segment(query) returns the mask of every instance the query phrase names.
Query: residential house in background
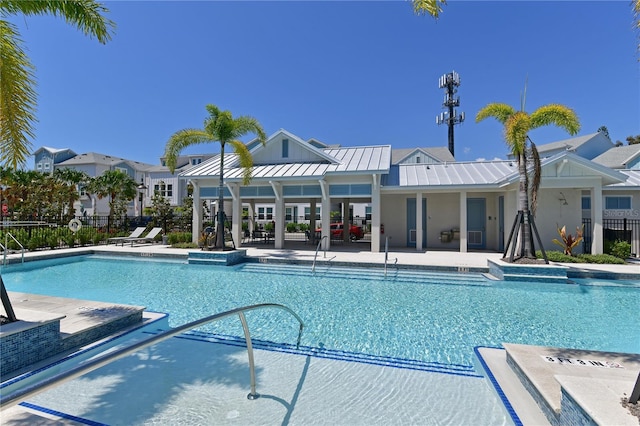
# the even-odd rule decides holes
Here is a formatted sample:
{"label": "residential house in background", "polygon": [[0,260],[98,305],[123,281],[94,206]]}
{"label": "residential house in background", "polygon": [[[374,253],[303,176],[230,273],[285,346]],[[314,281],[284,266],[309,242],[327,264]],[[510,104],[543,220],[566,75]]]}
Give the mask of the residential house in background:
{"label": "residential house in background", "polygon": [[77,155],[75,152],[68,148],[58,149],[44,146],[33,152],[34,160],[34,170],[45,173],[53,173],[55,165],[67,160]]}

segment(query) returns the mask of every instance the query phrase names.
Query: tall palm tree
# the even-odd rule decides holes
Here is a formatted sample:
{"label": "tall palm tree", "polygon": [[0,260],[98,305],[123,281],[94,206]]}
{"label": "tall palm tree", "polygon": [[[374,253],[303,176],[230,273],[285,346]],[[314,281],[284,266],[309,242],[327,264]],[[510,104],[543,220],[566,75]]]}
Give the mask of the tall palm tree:
{"label": "tall palm tree", "polygon": [[123,216],[126,212],[126,204],[135,199],[137,192],[137,182],[127,174],[118,170],[108,170],[101,175],[92,179],[88,186],[89,191],[94,194],[100,199],[109,197],[109,205],[110,209],[109,214],[109,218]]}
{"label": "tall palm tree", "polygon": [[94,36],[103,44],[110,40],[110,31],[115,25],[103,15],[109,11],[105,7],[93,0],[0,0],[0,163],[6,164],[15,169],[24,164],[30,152],[31,144],[29,140],[34,137],[34,130],[36,98],[34,68],[24,50],[17,27],[4,19],[10,16],[19,14],[29,16],[48,14],[59,16],[89,36]]}
{"label": "tall palm tree", "polygon": [[437,19],[442,11],[442,5],[446,5],[446,0],[412,0],[413,9],[415,14],[421,15],[428,14]]}
{"label": "tall palm tree", "polygon": [[56,195],[61,203],[66,203],[66,210],[67,220],[73,219],[75,215],[74,203],[80,199],[80,195],[79,192],[80,186],[89,182],[90,178],[86,172],[70,168],[56,168],[53,173],[53,177],[60,185],[59,189]]}
{"label": "tall palm tree", "polygon": [[[553,124],[564,129],[571,135],[575,135],[580,129],[578,117],[573,110],[565,106],[557,104],[550,104],[541,107],[529,114],[524,111],[524,98],[523,98],[521,110],[517,111],[511,106],[501,103],[490,103],[483,107],[476,115],[476,123],[492,116],[504,125],[504,134],[505,140],[513,155],[517,159],[519,174],[519,193],[518,212],[505,251],[505,258],[515,232],[516,238],[513,244],[509,261],[513,262],[515,249],[519,238],[520,246],[520,258],[528,258],[535,259],[535,248],[532,236],[532,225],[535,232],[535,227],[529,206],[529,178],[528,171],[531,161],[534,171],[534,178],[532,196],[532,209],[535,213],[536,196],[540,181],[540,160],[535,146],[528,135],[529,131],[544,126]],[[543,250],[542,244],[538,237],[538,242]]]}
{"label": "tall palm tree", "polygon": [[242,116],[235,118],[229,110],[221,111],[217,106],[210,104],[206,106],[209,115],[204,122],[204,129],[183,129],[172,135],[165,147],[165,157],[167,165],[172,174],[175,170],[178,156],[181,151],[188,146],[205,143],[219,142],[221,147],[220,152],[217,229],[216,247],[224,250],[224,167],[225,145],[230,143],[239,160],[239,164],[243,169],[243,184],[248,184],[251,178],[251,171],[253,164],[253,159],[246,145],[237,139],[249,133],[256,134],[263,146],[266,140],[266,135],[262,127],[255,118],[248,116]]}

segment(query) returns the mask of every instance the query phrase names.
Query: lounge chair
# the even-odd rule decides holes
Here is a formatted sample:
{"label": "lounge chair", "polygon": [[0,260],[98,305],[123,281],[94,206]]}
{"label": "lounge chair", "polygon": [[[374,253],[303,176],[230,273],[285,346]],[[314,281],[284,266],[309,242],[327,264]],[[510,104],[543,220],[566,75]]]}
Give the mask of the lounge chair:
{"label": "lounge chair", "polygon": [[161,232],[162,232],[162,228],[161,227],[157,227],[151,229],[148,234],[143,237],[125,238],[123,242],[123,246],[125,242],[129,243],[130,241],[132,247],[135,243],[153,243],[155,239],[156,236]]}
{"label": "lounge chair", "polygon": [[146,227],[137,227],[129,236],[108,238],[107,240],[107,244],[113,243],[117,244],[119,243],[123,243],[124,240],[128,238],[136,238],[141,236],[144,231],[145,231]]}

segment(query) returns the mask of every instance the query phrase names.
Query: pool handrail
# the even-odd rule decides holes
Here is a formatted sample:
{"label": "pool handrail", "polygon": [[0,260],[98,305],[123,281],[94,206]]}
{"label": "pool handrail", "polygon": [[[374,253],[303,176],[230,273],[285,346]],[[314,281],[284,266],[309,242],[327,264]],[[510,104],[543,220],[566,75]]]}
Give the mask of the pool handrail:
{"label": "pool handrail", "polygon": [[9,394],[0,396],[0,411],[17,404],[23,400],[45,391],[64,382],[74,379],[108,364],[112,362],[182,333],[214,321],[238,314],[243,327],[248,351],[251,385],[251,391],[246,397],[251,400],[256,399],[260,396],[256,391],[254,358],[249,330],[243,312],[264,308],[278,308],[286,311],[293,315],[300,324],[296,347],[299,347],[304,324],[301,318],[292,310],[284,305],[272,303],[263,303],[237,308],[209,316],[160,333],[148,339],[136,343],[130,346],[102,355],[76,367]]}
{"label": "pool handrail", "polygon": [[[312,266],[312,272],[315,272],[315,267],[317,255],[323,240],[326,238],[328,238],[329,237],[325,235],[324,237],[323,235],[318,243],[315,254]],[[324,253],[324,257],[326,257],[326,249],[325,247]]]}
{"label": "pool handrail", "polygon": [[7,232],[5,234],[5,245],[0,244],[1,249],[2,247],[3,253],[3,265],[6,265],[7,261],[8,242],[8,238],[10,237],[20,246],[21,250],[21,254],[22,258],[21,259],[22,263],[24,263],[24,258],[25,248],[11,233]]}

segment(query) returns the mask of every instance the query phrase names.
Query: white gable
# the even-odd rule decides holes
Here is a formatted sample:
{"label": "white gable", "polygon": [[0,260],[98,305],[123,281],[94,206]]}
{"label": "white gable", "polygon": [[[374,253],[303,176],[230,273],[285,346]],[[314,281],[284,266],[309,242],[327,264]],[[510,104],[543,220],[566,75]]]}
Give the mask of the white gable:
{"label": "white gable", "polygon": [[259,145],[251,151],[253,157],[254,165],[282,164],[289,163],[320,163],[331,164],[337,161],[318,149],[294,135],[281,129],[273,135],[269,137],[264,146]]}

